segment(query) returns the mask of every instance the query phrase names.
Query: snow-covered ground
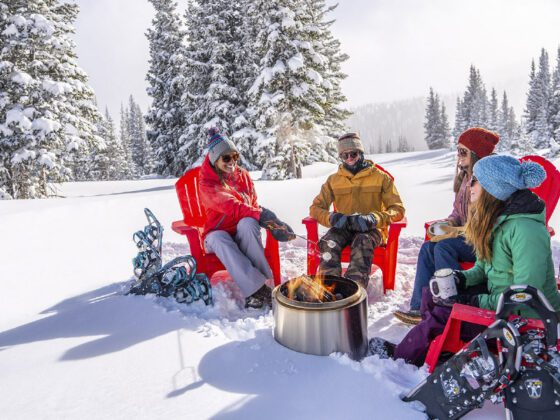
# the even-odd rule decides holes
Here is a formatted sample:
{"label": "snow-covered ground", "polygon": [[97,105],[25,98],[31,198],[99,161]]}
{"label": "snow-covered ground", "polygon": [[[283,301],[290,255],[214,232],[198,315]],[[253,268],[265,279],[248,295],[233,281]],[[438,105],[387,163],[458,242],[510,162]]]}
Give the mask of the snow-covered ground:
{"label": "snow-covered ground", "polygon": [[[145,224],[143,208],[149,206],[165,227],[163,252],[166,260],[189,251],[185,239],[170,230],[171,222],[182,217],[173,186],[175,179],[152,179],[139,181],[63,184],[59,199],[0,202],[0,395],[0,419],[122,418],[266,419],[403,419],[424,418],[423,414],[399,400],[399,396],[425,377],[427,371],[396,361],[368,357],[359,363],[337,354],[325,357],[300,354],[280,346],[271,335],[273,319],[270,312],[243,309],[239,293],[231,281],[215,286],[216,306],[206,308],[203,303],[182,306],[169,299],[122,295],[131,277],[131,259],[137,251],[130,237]],[[373,156],[393,174],[407,209],[408,225],[401,236],[396,290],[383,297],[379,272],[374,273],[369,289],[369,335],[398,341],[408,329],[394,320],[391,311],[406,306],[413,282],[417,253],[422,240],[424,221],[449,215],[452,198],[451,184],[455,155],[445,150]],[[300,234],[306,235],[301,219],[307,215],[309,204],[336,165],[318,163],[304,169],[304,179],[278,182],[256,181],[260,204],[275,211]],[[282,275],[286,278],[303,273],[305,265],[305,241],[301,239],[281,245]],[[467,418],[503,419],[503,407],[487,405]],[[558,242],[553,243],[556,267],[560,258]],[[560,233],[558,211],[550,223]]]}

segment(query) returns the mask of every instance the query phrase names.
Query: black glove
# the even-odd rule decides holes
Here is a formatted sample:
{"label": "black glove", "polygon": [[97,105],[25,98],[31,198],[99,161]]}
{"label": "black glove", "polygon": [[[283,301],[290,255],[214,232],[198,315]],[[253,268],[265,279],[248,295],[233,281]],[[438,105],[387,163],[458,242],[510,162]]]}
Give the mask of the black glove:
{"label": "black glove", "polygon": [[263,207],[261,207],[261,214],[259,220],[259,224],[260,226],[268,229],[270,225],[274,223],[279,221],[275,213],[270,210]]}
{"label": "black glove", "polygon": [[375,229],[377,225],[377,220],[373,214],[371,213],[362,215],[363,214],[349,216],[348,221],[349,229],[355,232],[366,232],[371,231]]}
{"label": "black glove", "polygon": [[449,297],[445,299],[438,297],[433,296],[433,300],[436,305],[443,306],[452,307],[456,303],[477,307],[479,306],[479,302],[478,295],[473,295],[460,294],[454,295]]}
{"label": "black glove", "polygon": [[348,216],[345,215],[341,213],[336,212],[332,212],[329,217],[329,221],[332,227],[336,228],[341,229],[345,226],[346,222],[347,222]]}
{"label": "black glove", "polygon": [[295,239],[295,235],[291,227],[287,224],[279,220],[275,214],[275,213],[270,210],[261,207],[261,214],[259,220],[259,225],[270,231],[273,237],[280,242],[284,242]]}
{"label": "black glove", "polygon": [[462,290],[466,289],[466,277],[462,271],[458,270],[453,270],[453,274],[455,281],[458,290]]}

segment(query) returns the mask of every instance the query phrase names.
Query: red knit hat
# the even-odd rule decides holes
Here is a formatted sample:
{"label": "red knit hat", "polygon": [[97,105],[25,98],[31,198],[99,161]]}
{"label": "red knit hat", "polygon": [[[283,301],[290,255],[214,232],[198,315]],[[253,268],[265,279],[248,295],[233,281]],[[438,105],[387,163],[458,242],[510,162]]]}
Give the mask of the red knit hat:
{"label": "red knit hat", "polygon": [[475,153],[478,157],[480,159],[493,153],[494,149],[500,138],[498,134],[496,133],[480,127],[473,127],[475,128],[470,128],[465,131],[459,136],[458,143],[463,145]]}

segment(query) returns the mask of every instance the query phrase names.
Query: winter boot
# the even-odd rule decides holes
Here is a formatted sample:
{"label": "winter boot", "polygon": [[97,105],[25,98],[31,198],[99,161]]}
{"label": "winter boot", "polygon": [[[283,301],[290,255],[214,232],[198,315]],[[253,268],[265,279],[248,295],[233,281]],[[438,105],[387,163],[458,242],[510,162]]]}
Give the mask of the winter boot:
{"label": "winter boot", "polygon": [[370,339],[368,345],[368,356],[374,355],[378,355],[380,359],[386,359],[393,358],[394,353],[396,345],[383,339],[378,337],[373,337],[375,338]]}
{"label": "winter boot", "polygon": [[402,322],[406,324],[412,325],[416,325],[420,323],[421,319],[421,314],[419,310],[411,310],[407,311],[396,311],[393,313],[396,318]]}
{"label": "winter boot", "polygon": [[245,299],[245,308],[250,308],[259,309],[265,306],[272,307],[272,289],[265,284],[253,294],[249,296]]}

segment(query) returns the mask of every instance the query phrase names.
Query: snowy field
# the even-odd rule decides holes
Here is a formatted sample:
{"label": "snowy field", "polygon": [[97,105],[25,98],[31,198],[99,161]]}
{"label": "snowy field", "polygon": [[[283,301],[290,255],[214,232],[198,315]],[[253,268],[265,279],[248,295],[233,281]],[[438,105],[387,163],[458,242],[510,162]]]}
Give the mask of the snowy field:
{"label": "snowy field", "polygon": [[[131,259],[138,252],[130,237],[145,224],[143,208],[149,207],[164,225],[164,260],[189,252],[185,239],[170,230],[171,222],[182,217],[171,178],[138,181],[64,184],[59,191],[60,199],[0,202],[0,282],[0,419],[186,418],[191,419],[420,419],[426,416],[399,400],[399,395],[416,385],[428,372],[399,361],[379,360],[375,355],[358,363],[336,353],[327,358],[300,354],[278,345],[272,337],[272,314],[263,310],[244,310],[238,290],[231,282],[215,286],[215,307],[205,307],[203,303],[182,306],[169,299],[123,295],[132,273]],[[397,342],[408,329],[393,319],[392,311],[405,307],[411,292],[417,255],[422,240],[424,221],[447,216],[451,210],[454,155],[446,150],[373,156],[393,174],[407,209],[408,225],[401,236],[396,290],[383,297],[379,272],[374,273],[369,288],[369,336],[381,336]],[[306,235],[301,221],[327,175],[335,171],[335,164],[316,164],[304,170],[304,179],[278,182],[256,181],[260,204],[275,211],[300,234]],[[305,241],[301,239],[281,245],[282,271],[284,279],[303,273],[305,265]],[[471,413],[467,418],[502,419],[504,408],[487,404],[484,409]],[[560,233],[560,219],[557,211],[550,224]],[[553,243],[556,267],[559,259],[558,242]]]}

